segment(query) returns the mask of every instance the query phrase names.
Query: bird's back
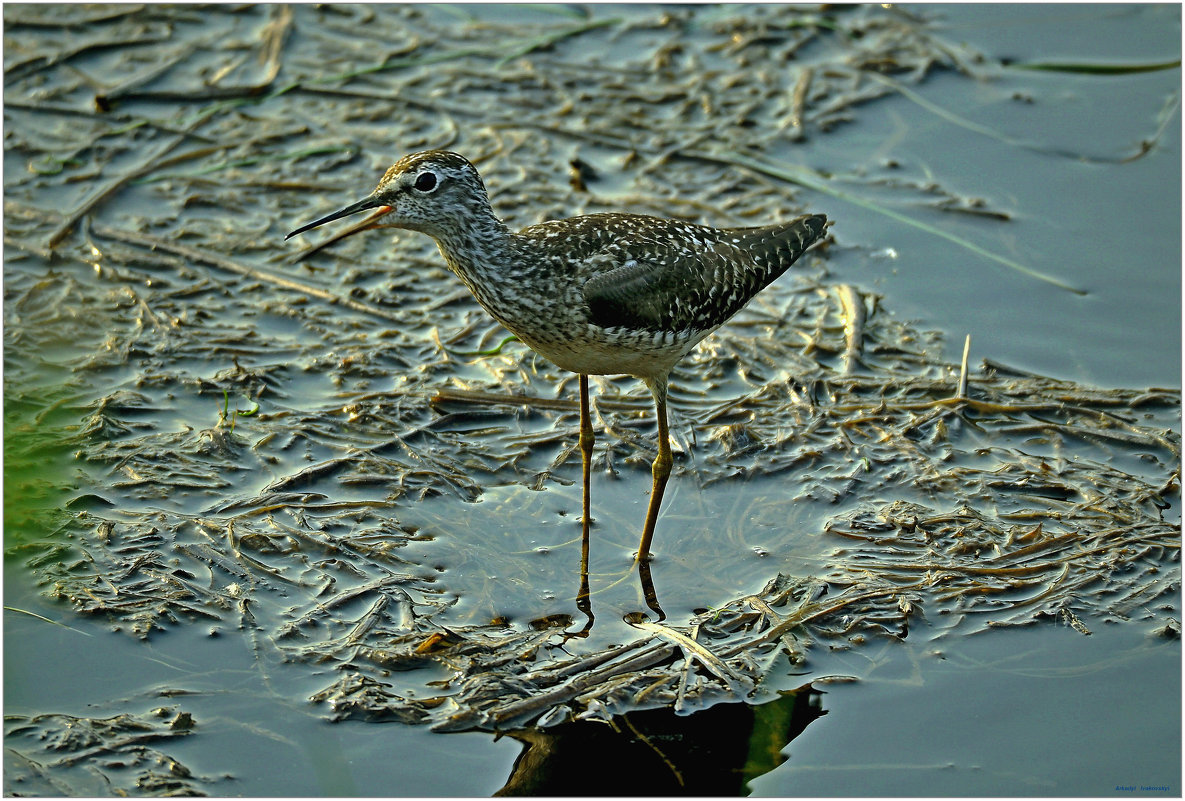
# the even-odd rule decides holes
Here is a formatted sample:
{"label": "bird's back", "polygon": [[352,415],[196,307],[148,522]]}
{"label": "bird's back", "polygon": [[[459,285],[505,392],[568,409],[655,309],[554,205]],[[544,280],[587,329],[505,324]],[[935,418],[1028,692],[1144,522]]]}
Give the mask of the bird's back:
{"label": "bird's back", "polygon": [[619,326],[669,332],[712,330],[727,320],[768,284],[777,279],[822,235],[827,219],[821,215],[806,215],[783,224],[746,228],[717,229],[658,218],[626,215],[588,215],[588,226],[603,226],[604,235],[584,239],[588,250],[581,262],[584,271],[582,292],[593,323],[603,327]]}

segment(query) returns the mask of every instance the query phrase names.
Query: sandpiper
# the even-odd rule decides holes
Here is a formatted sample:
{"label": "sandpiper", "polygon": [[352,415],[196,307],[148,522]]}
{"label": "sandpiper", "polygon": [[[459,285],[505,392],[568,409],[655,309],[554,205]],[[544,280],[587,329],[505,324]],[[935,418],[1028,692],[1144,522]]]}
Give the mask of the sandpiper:
{"label": "sandpiper", "polygon": [[684,355],[741,309],[749,300],[788,269],[825,232],[826,216],[814,214],[767,226],[720,229],[639,214],[599,213],[545,222],[513,232],[495,215],[479,172],[466,158],[453,152],[434,150],[409,154],[389,168],[373,192],[361,200],[293,231],[286,238],[364,210],[376,210],[371,227],[392,227],[421,232],[434,238],[447,264],[487,312],[532,349],[560,367],[579,374],[585,568],[590,517],[590,469],[594,438],[589,412],[588,376],[628,374],[643,380],[655,397],[659,451],[652,465],[652,491],[636,560],[647,560],[663,494],[672,466],[666,407],[669,372]]}

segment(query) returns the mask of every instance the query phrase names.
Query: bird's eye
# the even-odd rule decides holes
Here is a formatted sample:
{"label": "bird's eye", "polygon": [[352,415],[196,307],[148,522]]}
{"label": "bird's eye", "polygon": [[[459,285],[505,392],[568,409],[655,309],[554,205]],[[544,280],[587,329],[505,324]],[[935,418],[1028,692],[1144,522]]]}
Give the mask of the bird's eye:
{"label": "bird's eye", "polygon": [[425,171],[417,176],[414,183],[414,188],[421,192],[428,192],[433,190],[437,185],[437,179],[434,173]]}

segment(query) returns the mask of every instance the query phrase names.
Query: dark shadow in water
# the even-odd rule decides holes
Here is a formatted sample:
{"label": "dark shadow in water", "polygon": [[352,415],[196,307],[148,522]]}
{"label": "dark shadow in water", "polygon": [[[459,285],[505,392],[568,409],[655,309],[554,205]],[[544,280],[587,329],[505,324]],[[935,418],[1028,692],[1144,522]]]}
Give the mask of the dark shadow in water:
{"label": "dark shadow in water", "polygon": [[506,783],[496,796],[747,796],[747,783],[784,762],[783,748],[824,712],[820,700],[821,692],[808,686],[780,694],[778,699],[755,707],[742,703],[720,704],[684,717],[667,708],[631,712],[615,717],[609,724],[601,721],[573,721],[544,729],[532,727],[507,733],[525,745]]}

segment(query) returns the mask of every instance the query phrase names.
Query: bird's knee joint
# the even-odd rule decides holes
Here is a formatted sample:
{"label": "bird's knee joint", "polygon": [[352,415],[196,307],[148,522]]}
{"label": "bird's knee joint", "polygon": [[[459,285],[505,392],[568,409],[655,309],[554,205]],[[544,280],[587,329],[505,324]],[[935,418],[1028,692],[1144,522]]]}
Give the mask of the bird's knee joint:
{"label": "bird's knee joint", "polygon": [[668,453],[660,453],[653,462],[652,467],[652,473],[655,478],[666,478],[671,472],[673,461],[673,457]]}

